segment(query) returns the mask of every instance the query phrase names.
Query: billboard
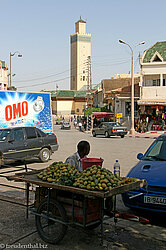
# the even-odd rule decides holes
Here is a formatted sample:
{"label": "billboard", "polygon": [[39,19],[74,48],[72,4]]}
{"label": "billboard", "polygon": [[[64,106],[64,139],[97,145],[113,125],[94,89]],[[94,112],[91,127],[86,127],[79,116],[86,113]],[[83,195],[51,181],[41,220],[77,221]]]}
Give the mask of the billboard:
{"label": "billboard", "polygon": [[21,126],[33,126],[37,127],[43,131],[44,132],[51,133],[52,131],[51,107],[51,101],[50,94],[48,93],[39,92],[39,93],[22,92],[4,91],[0,91],[0,128],[12,127]]}

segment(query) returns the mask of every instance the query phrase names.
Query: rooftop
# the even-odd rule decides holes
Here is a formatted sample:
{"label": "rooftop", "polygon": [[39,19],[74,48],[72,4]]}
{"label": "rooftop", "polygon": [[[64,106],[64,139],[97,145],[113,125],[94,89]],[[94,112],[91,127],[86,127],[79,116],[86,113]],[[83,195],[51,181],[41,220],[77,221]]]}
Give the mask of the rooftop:
{"label": "rooftop", "polygon": [[59,90],[57,91],[51,91],[51,96],[54,97],[86,97],[88,95],[88,91],[84,91],[68,90]]}
{"label": "rooftop", "polygon": [[[159,55],[158,61],[163,61],[161,60],[160,59],[160,55],[164,62],[165,60],[166,62],[166,41],[161,41],[156,43],[153,46],[146,50],[143,58],[143,63],[147,63],[152,61],[151,60],[154,56],[155,54],[158,55]],[[157,54],[156,53],[157,51]]]}
{"label": "rooftop", "polygon": [[75,23],[81,22],[82,23],[86,23],[86,21],[84,21],[81,17],[80,15],[80,19]]}

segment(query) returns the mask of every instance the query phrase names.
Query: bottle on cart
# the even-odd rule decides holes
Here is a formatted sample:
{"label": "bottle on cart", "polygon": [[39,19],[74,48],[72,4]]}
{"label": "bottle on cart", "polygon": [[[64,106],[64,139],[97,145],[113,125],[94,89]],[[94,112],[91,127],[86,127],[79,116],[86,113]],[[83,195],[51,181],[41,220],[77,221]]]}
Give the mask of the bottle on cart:
{"label": "bottle on cart", "polygon": [[118,175],[116,176],[120,177],[120,165],[117,159],[116,162],[114,164],[114,175]]}

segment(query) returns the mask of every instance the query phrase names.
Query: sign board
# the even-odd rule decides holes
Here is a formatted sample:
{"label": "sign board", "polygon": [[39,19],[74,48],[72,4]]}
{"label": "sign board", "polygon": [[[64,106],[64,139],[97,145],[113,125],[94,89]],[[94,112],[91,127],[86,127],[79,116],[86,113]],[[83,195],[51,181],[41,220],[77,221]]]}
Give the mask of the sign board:
{"label": "sign board", "polygon": [[0,128],[23,126],[33,126],[37,127],[43,131],[44,132],[52,132],[51,106],[51,101],[50,94],[41,92],[36,93],[24,92],[4,91],[0,91]]}
{"label": "sign board", "polygon": [[116,116],[116,118],[121,118],[122,117],[122,113],[117,113]]}

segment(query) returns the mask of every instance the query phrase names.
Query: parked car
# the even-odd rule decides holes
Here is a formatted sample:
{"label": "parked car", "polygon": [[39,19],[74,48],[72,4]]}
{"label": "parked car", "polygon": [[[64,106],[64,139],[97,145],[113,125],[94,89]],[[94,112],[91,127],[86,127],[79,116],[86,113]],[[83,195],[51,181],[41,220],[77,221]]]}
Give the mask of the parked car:
{"label": "parked car", "polygon": [[97,135],[104,135],[105,137],[116,136],[114,135],[121,136],[121,138],[125,138],[124,137],[128,132],[127,127],[123,127],[120,123],[116,122],[101,122],[99,126],[95,128],[93,128],[92,133],[93,137],[95,137]]}
{"label": "parked car", "polygon": [[122,195],[124,203],[127,207],[138,209],[151,211],[156,212],[160,212],[166,213],[166,135],[164,134],[156,139],[147,150],[144,155],[140,152],[136,157],[140,160],[137,165],[130,170],[127,176],[146,180],[148,185],[138,190],[130,191]]}
{"label": "parked car", "polygon": [[61,119],[57,119],[55,124],[57,125],[61,125],[63,122],[63,120]]}
{"label": "parked car", "polygon": [[71,127],[70,122],[63,122],[61,126],[61,129],[71,129]]}
{"label": "parked car", "polygon": [[35,127],[16,127],[14,128],[10,128],[0,129],[0,150],[3,154],[4,161],[7,162],[10,160],[22,160],[30,158],[37,157],[43,162],[47,162],[49,160],[50,156],[54,151],[58,150],[58,146],[57,139],[56,135],[52,133],[48,134],[45,133],[39,129]]}

